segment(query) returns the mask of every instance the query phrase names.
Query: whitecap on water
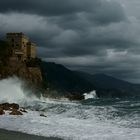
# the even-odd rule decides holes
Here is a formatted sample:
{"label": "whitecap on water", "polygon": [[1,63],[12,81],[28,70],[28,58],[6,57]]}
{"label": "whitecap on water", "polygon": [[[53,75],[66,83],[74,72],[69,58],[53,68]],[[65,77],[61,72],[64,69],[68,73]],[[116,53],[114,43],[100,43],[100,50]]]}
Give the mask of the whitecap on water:
{"label": "whitecap on water", "polygon": [[92,91],[90,93],[86,93],[82,94],[84,95],[84,98],[85,100],[90,99],[96,99],[97,97],[96,91],[94,91],[96,90]]}

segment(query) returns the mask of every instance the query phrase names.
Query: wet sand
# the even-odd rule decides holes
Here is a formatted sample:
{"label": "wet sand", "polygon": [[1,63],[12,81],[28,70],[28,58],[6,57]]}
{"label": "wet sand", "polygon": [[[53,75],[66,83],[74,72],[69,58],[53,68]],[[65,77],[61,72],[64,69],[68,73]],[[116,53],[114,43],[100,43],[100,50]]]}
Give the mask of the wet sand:
{"label": "wet sand", "polygon": [[50,137],[44,137],[32,135],[27,134],[18,132],[11,131],[0,129],[0,140],[64,140],[60,138]]}

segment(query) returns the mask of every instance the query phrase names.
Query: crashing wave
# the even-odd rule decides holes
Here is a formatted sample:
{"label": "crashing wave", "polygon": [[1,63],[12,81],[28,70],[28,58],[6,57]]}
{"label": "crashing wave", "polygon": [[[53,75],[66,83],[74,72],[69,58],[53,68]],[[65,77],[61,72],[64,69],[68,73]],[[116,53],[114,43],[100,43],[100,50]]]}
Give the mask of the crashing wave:
{"label": "crashing wave", "polygon": [[97,97],[96,91],[94,91],[96,90],[92,91],[90,93],[86,93],[82,94],[84,95],[84,98],[85,100],[90,99],[96,99]]}

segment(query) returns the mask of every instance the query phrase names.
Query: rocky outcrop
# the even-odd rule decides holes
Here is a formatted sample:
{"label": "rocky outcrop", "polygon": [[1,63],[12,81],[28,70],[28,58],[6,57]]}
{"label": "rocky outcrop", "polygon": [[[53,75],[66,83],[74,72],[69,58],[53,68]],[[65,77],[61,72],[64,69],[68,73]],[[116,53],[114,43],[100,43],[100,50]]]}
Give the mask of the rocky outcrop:
{"label": "rocky outcrop", "polygon": [[24,108],[20,108],[18,104],[12,103],[11,104],[7,103],[2,103],[4,104],[0,104],[0,115],[4,115],[6,111],[7,112],[8,110],[9,115],[23,115],[23,113],[21,112],[27,113],[27,112]]}
{"label": "rocky outcrop", "polygon": [[26,62],[20,61],[12,57],[10,57],[9,62],[10,63],[6,66],[3,66],[4,70],[1,73],[2,78],[5,78],[6,77],[15,75],[19,77],[20,78],[27,80],[32,83],[37,85],[41,85],[42,83],[42,76],[40,68],[37,66],[31,66],[29,65],[27,66]]}
{"label": "rocky outcrop", "polygon": [[2,103],[4,104],[0,104],[0,108],[4,110],[9,110],[13,109],[18,110],[19,109],[19,105],[14,103],[11,104],[7,103]]}

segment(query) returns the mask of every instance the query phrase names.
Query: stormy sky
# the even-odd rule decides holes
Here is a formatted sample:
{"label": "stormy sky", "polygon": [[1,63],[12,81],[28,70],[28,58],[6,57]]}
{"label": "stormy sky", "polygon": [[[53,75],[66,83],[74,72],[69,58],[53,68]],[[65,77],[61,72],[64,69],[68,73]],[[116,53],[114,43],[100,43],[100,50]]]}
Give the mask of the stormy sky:
{"label": "stormy sky", "polygon": [[29,36],[34,42],[38,44],[38,56],[47,61],[52,61],[63,64],[68,67],[75,70],[81,70],[86,71],[92,73],[103,73],[111,75],[128,81],[140,83],[140,13],[140,0],[23,0],[0,0],[0,36],[2,39],[6,32],[23,32]]}

